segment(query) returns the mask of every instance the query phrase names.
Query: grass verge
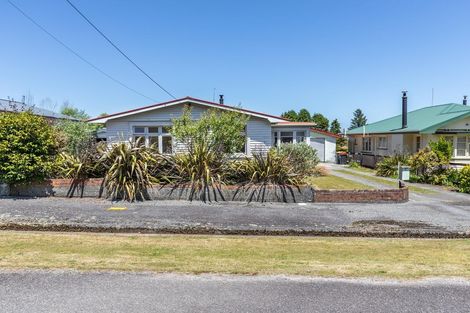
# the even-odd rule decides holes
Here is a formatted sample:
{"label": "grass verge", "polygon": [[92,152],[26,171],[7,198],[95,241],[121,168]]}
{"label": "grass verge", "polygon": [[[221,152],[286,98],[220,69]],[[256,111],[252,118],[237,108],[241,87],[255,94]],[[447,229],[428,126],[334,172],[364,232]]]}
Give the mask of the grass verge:
{"label": "grass verge", "polygon": [[317,189],[373,189],[372,187],[361,183],[355,182],[352,180],[332,175],[324,176],[314,177],[308,178],[308,183],[312,186]]}
{"label": "grass verge", "polygon": [[98,270],[144,271],[190,273],[261,274],[289,274],[334,277],[374,277],[408,279],[436,276],[445,277],[470,277],[470,240],[395,239],[346,238],[213,236],[165,235],[82,234],[9,232],[0,232],[0,267],[12,269],[24,268]]}
{"label": "grass verge", "polygon": [[[355,171],[354,169],[345,169],[341,170],[336,170],[339,172],[350,175],[363,178],[374,182],[386,185],[397,188],[399,186],[398,185],[397,181],[393,181],[386,179],[370,175]],[[408,187],[410,191],[417,193],[424,194],[435,194],[436,192],[431,190],[419,187],[413,186],[409,184],[407,184]]]}

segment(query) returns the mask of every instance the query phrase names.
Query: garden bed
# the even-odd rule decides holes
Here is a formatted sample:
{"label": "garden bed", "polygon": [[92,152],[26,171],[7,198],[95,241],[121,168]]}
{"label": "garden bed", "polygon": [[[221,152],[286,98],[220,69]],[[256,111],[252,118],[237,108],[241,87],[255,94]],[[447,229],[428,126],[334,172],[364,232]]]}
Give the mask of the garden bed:
{"label": "garden bed", "polygon": [[[293,187],[284,188],[268,186],[264,198],[264,202],[285,202],[289,203],[302,202],[360,203],[387,202],[404,202],[408,201],[408,189],[360,190],[331,190],[315,189],[309,186]],[[91,197],[98,198],[103,191],[102,182],[103,180],[99,178],[92,178],[73,184],[73,181],[69,179],[53,179],[40,182],[34,182],[10,186],[9,196],[20,197]],[[189,200],[190,188],[172,187],[155,185],[147,191],[147,197],[151,200]],[[251,194],[251,190],[244,190],[237,186],[223,186],[220,194],[210,191],[205,195],[210,195],[210,200],[223,201],[247,201]],[[251,201],[261,201],[261,198],[255,194]]]}

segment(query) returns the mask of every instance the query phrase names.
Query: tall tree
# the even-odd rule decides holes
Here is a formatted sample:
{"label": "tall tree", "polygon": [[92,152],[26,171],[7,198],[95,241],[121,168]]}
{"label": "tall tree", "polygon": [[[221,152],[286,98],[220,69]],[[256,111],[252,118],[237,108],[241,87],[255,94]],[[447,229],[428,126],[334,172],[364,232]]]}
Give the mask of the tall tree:
{"label": "tall tree", "polygon": [[289,111],[282,113],[281,117],[285,118],[292,121],[297,121],[298,117],[298,114],[293,110],[289,110]]}
{"label": "tall tree", "polygon": [[328,131],[329,125],[329,121],[326,117],[319,113],[315,113],[312,117],[311,120],[317,125],[314,127],[322,130]]}
{"label": "tall tree", "polygon": [[307,109],[303,108],[299,111],[297,118],[297,121],[300,122],[310,122],[312,117],[311,116],[310,112]]}
{"label": "tall tree", "polygon": [[341,133],[341,126],[338,120],[339,119],[334,119],[331,124],[330,127],[330,132],[337,134]]}
{"label": "tall tree", "polygon": [[363,126],[367,124],[367,119],[361,109],[356,109],[353,114],[353,117],[351,121],[351,125],[350,125],[349,129],[351,129]]}

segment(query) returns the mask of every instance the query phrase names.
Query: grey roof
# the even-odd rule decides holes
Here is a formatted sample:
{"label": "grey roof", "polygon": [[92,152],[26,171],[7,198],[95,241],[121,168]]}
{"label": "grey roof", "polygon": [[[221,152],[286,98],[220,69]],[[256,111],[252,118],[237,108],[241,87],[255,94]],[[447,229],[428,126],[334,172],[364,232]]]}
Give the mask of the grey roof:
{"label": "grey roof", "polygon": [[18,111],[23,112],[29,110],[36,115],[54,119],[63,119],[76,120],[78,119],[65,115],[46,109],[41,108],[16,101],[4,99],[0,99],[0,112],[11,112]]}

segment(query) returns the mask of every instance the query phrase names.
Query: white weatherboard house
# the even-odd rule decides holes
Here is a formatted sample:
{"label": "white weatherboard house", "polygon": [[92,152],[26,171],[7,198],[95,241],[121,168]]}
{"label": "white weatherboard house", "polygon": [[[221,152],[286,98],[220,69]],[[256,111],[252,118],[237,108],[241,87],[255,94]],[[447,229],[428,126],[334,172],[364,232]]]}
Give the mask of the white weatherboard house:
{"label": "white weatherboard house", "polygon": [[[146,145],[156,144],[161,153],[174,153],[185,149],[174,141],[170,133],[173,119],[179,118],[182,114],[185,106],[191,106],[192,119],[197,119],[209,109],[215,109],[237,111],[250,116],[245,130],[246,144],[240,152],[249,156],[256,152],[265,152],[272,147],[284,143],[292,143],[305,142],[313,145],[318,151],[329,151],[330,147],[325,146],[327,139],[323,140],[323,147],[320,140],[312,140],[312,138],[322,137],[326,134],[316,134],[312,128],[315,124],[308,122],[291,122],[281,117],[239,108],[223,104],[223,96],[218,103],[187,97],[167,102],[161,103],[90,119],[89,123],[105,123],[106,131],[103,135],[109,143],[131,140],[143,136]],[[324,157],[324,152],[322,160],[334,161],[329,153],[328,159]]]}

